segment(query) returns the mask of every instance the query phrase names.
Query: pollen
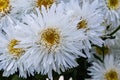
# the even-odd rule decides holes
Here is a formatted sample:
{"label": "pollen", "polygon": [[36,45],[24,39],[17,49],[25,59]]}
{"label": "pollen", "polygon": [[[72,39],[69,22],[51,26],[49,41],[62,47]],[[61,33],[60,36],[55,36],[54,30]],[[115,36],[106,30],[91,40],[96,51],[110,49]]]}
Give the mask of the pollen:
{"label": "pollen", "polygon": [[0,12],[3,13],[8,13],[10,9],[10,1],[8,0],[0,0]]}
{"label": "pollen", "polygon": [[48,28],[44,30],[43,30],[41,34],[41,38],[42,44],[43,44],[48,48],[50,49],[51,48],[54,46],[57,47],[59,45],[61,37],[60,36],[60,31],[56,28]]}
{"label": "pollen", "polygon": [[77,29],[86,28],[87,28],[87,21],[85,20],[81,20],[77,25]]}
{"label": "pollen", "polygon": [[46,7],[46,8],[51,6],[55,1],[56,0],[37,0],[36,2],[36,6],[40,8],[42,5]]}
{"label": "pollen", "polygon": [[119,80],[118,75],[118,74],[115,70],[111,70],[106,73],[105,74],[105,80]]}
{"label": "pollen", "polygon": [[16,40],[17,39],[12,39],[8,45],[8,49],[9,53],[16,57],[20,57],[23,53],[25,51],[21,48],[15,48],[16,44],[17,46],[20,41]]}
{"label": "pollen", "polygon": [[120,9],[120,0],[108,0],[107,4],[109,9],[114,10],[118,9],[119,7]]}
{"label": "pollen", "polygon": [[108,52],[110,52],[108,47],[107,46],[101,47],[103,48],[96,47],[96,52],[100,55],[104,55],[102,54],[106,55],[110,53]]}

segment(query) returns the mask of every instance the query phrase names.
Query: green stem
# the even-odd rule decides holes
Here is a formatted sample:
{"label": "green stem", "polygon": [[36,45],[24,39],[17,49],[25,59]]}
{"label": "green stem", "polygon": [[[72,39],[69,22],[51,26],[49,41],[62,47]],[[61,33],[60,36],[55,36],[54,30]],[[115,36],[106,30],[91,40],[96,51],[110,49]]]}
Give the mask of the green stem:
{"label": "green stem", "polygon": [[113,32],[109,34],[111,36],[115,34],[120,28],[120,26],[118,26]]}
{"label": "green stem", "polygon": [[110,39],[114,39],[116,37],[114,36],[113,36],[116,32],[120,30],[120,26],[118,26],[114,31],[109,34],[105,35],[101,37],[103,40]]}

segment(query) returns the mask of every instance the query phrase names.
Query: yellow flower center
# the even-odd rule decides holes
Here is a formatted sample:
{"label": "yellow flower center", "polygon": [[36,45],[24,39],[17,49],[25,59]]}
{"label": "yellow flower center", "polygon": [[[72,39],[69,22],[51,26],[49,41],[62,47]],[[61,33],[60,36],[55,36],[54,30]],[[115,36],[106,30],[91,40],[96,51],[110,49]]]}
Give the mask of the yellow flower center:
{"label": "yellow flower center", "polygon": [[120,8],[120,0],[108,0],[107,4],[109,9],[114,10]]}
{"label": "yellow flower center", "polygon": [[10,8],[10,4],[9,0],[0,0],[0,11],[1,13],[5,13],[9,12]]}
{"label": "yellow flower center", "polygon": [[41,37],[42,44],[44,45],[49,49],[51,49],[53,46],[56,47],[59,45],[61,37],[60,36],[60,31],[56,28],[48,28],[44,30],[43,30],[40,37]]}
{"label": "yellow flower center", "polygon": [[110,70],[109,72],[105,73],[105,80],[119,80],[118,75],[118,73],[114,70]]}
{"label": "yellow flower center", "polygon": [[77,29],[86,28],[87,28],[87,21],[85,20],[81,20],[77,25]]}
{"label": "yellow flower center", "polygon": [[13,47],[19,44],[17,43],[21,42],[15,39],[12,39],[8,45],[8,49],[9,53],[13,55],[15,57],[19,57],[23,54],[24,50],[21,48],[15,48]]}
{"label": "yellow flower center", "polygon": [[100,55],[104,55],[102,54],[106,55],[109,54],[109,48],[107,46],[101,47],[103,48],[96,47],[96,52]]}
{"label": "yellow flower center", "polygon": [[56,0],[37,0],[36,2],[36,6],[40,8],[42,5],[46,7],[46,8],[51,6],[55,1]]}

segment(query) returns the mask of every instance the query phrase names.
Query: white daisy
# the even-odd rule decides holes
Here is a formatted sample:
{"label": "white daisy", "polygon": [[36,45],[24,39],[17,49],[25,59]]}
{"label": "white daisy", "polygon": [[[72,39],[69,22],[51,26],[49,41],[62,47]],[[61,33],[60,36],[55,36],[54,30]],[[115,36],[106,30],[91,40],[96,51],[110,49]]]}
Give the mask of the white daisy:
{"label": "white daisy", "polygon": [[[15,26],[14,20],[16,23],[16,19],[21,20],[22,16],[24,15],[24,11],[27,9],[23,7],[25,7],[25,5],[23,5],[23,1],[25,0],[0,0],[0,30],[1,28],[2,27],[6,27],[10,25],[8,24],[14,24]],[[10,17],[12,20],[11,22],[9,19]]]}
{"label": "white daisy", "polygon": [[[89,0],[83,0],[81,6],[78,1],[79,0],[72,0],[67,4],[66,8],[67,14],[73,14],[71,18],[71,19],[70,23],[71,22],[75,20],[78,20],[78,25],[76,27],[77,30],[83,33],[84,37],[81,39],[83,42],[83,46],[85,46],[85,50],[87,48],[91,49],[91,43],[100,46],[102,46],[103,42],[101,38],[100,37],[102,34],[105,27],[100,24],[103,22],[103,14],[101,13],[101,9],[97,9],[99,8],[99,1],[97,0],[92,1],[94,2],[89,2]],[[88,50],[87,52],[89,52]]]}
{"label": "white daisy", "polygon": [[105,18],[104,18],[107,24],[112,26],[113,27],[118,27],[119,24],[120,26],[120,0],[100,0],[101,6],[103,7],[103,11],[104,15]]}
{"label": "white daisy", "polygon": [[112,55],[107,55],[105,58],[103,63],[101,62],[93,62],[93,66],[88,69],[91,73],[88,74],[92,76],[92,80],[120,80],[120,65],[118,65],[118,64],[114,59]]}
{"label": "white daisy", "polygon": [[11,15],[16,17],[17,16],[18,18],[18,14],[20,17],[21,12],[22,14],[24,10],[25,10],[23,5],[23,1],[19,0],[0,0],[0,18],[1,18],[6,15]]}
{"label": "white daisy", "polygon": [[19,76],[24,77],[26,78],[27,76],[27,72],[29,76],[31,74],[33,75],[34,70],[32,69],[34,68],[29,67],[28,69],[26,62],[25,63],[25,59],[23,59],[25,52],[26,49],[21,48],[19,47],[15,47],[21,42],[24,37],[26,37],[26,35],[25,35],[23,30],[19,28],[21,28],[21,26],[17,26],[17,25],[15,26],[11,24],[9,24],[9,27],[5,27],[3,28],[4,34],[0,33],[0,43],[1,41],[0,46],[0,70],[3,70],[3,76],[7,76],[7,77],[13,74],[18,71],[19,71]]}
{"label": "white daisy", "polygon": [[[85,55],[80,52],[79,49],[82,49],[75,46],[77,45],[76,41],[78,41],[80,36],[82,37],[82,35],[77,35],[81,33],[80,32],[75,30],[76,23],[69,23],[70,19],[69,16],[65,15],[64,13],[64,9],[61,3],[56,6],[56,4],[53,4],[49,10],[45,10],[47,9],[44,7],[41,8],[41,11],[38,10],[40,9],[36,9],[37,11],[37,15],[34,14],[28,15],[23,19],[28,25],[24,25],[23,28],[26,27],[28,27],[29,32],[28,30],[29,35],[26,40],[26,42],[20,44],[29,44],[28,46],[26,45],[23,46],[30,47],[30,48],[27,52],[30,58],[26,60],[32,64],[28,66],[34,65],[35,68],[38,73],[40,72],[42,74],[48,74],[49,78],[53,79],[52,78],[52,70],[53,70],[59,73],[62,71],[65,71],[66,69],[74,67],[78,65],[75,60],[78,56],[82,56],[85,57]],[[34,63],[31,62],[35,61],[34,62]]]}

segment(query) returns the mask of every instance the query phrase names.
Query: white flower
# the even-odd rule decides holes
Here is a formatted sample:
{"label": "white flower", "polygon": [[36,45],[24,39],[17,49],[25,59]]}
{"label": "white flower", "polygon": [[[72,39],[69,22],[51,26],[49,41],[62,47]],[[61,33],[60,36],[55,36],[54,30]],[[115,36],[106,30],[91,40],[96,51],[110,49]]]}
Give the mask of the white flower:
{"label": "white flower", "polygon": [[27,59],[28,62],[32,64],[28,66],[34,65],[35,68],[38,73],[40,72],[42,74],[48,74],[49,78],[53,79],[52,78],[52,70],[53,70],[59,73],[62,71],[65,71],[66,69],[74,67],[78,65],[75,60],[78,56],[82,56],[84,57],[86,56],[79,51],[81,48],[76,47],[76,41],[78,41],[81,35],[77,35],[81,33],[80,32],[75,30],[76,23],[69,23],[70,19],[69,16],[65,15],[64,13],[64,9],[62,4],[58,4],[56,7],[56,4],[53,4],[49,10],[45,10],[47,9],[44,7],[41,8],[41,11],[38,10],[40,9],[36,9],[37,13],[37,15],[34,14],[28,15],[23,19],[26,23],[28,25],[24,25],[23,28],[24,30],[24,27],[27,27],[29,35],[28,36],[26,40],[26,42],[22,43],[21,44],[22,47],[22,44],[29,44],[23,46],[30,47],[27,52],[30,58],[29,58],[30,60]]}
{"label": "white flower", "polygon": [[120,25],[120,0],[100,0],[100,3],[103,9],[104,17],[106,18],[104,18],[107,24],[110,25],[110,26],[115,28],[119,26],[117,25]]}
{"label": "white flower", "polygon": [[[87,47],[88,48],[91,49],[91,43],[100,46],[102,46],[103,42],[104,41],[100,38],[101,34],[102,36],[103,30],[106,28],[100,24],[103,22],[103,16],[102,12],[101,14],[102,10],[97,8],[99,8],[99,1],[97,0],[92,1],[94,2],[89,2],[89,0],[82,0],[82,4],[79,4],[78,0],[72,0],[67,4],[66,8],[67,14],[73,14],[71,18],[71,19],[70,23],[71,22],[75,20],[76,22],[76,20],[78,21],[78,25],[76,27],[77,30],[83,33],[84,37],[81,39],[83,42],[83,46],[85,46],[85,51]],[[89,54],[86,55],[90,56]],[[87,52],[89,52],[88,50]]]}
{"label": "white flower", "polygon": [[112,55],[109,55],[105,56],[104,62],[93,62],[93,66],[88,69],[90,72],[89,74],[92,76],[92,80],[120,80],[120,65],[118,65],[118,64],[114,59]]}
{"label": "white flower", "polygon": [[19,76],[24,77],[26,78],[27,76],[27,72],[29,76],[31,74],[33,75],[34,70],[32,70],[34,69],[30,67],[28,68],[25,60],[27,59],[23,59],[25,52],[26,49],[24,49],[21,47],[15,47],[21,42],[24,37],[26,37],[26,35],[25,35],[23,30],[19,28],[21,28],[21,26],[17,26],[17,25],[15,26],[11,24],[9,24],[9,27],[5,27],[4,26],[3,31],[4,32],[0,33],[0,43],[1,41],[0,46],[0,70],[3,70],[3,76],[7,76],[7,77],[13,74],[18,71],[19,71]]}
{"label": "white flower", "polygon": [[[25,9],[24,10],[23,1],[21,0],[0,0],[0,5],[1,3],[0,8],[0,18],[1,18],[6,15],[11,15],[15,17],[18,17],[21,15],[19,14],[22,14]],[[19,15],[19,16],[18,16],[18,15]]]}
{"label": "white flower", "polygon": [[[3,27],[9,26],[9,24],[14,24],[14,21],[16,22],[16,19],[21,20],[22,16],[23,16],[25,11],[26,11],[26,8],[23,8],[26,6],[24,5],[28,5],[27,4],[23,5],[23,4],[25,0],[0,0],[0,30],[2,26]],[[9,19],[10,17],[13,21],[10,21]]]}

